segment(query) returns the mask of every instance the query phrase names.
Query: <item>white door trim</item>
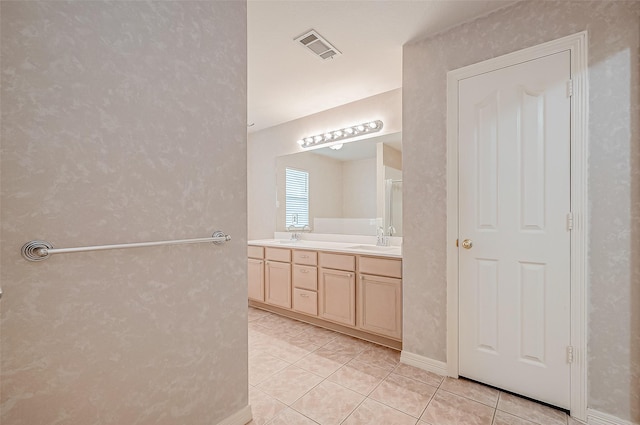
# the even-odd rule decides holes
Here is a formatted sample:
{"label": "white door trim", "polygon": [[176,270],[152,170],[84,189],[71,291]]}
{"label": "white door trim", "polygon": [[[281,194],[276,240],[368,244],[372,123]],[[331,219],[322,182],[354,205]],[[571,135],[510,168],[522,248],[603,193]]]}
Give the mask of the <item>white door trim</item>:
{"label": "white door trim", "polygon": [[572,96],[571,101],[571,210],[573,217],[573,229],[571,233],[571,293],[570,336],[573,349],[573,361],[571,365],[571,383],[570,410],[573,417],[585,421],[587,417],[587,239],[588,212],[587,203],[587,172],[588,98],[587,31],[576,34],[465,67],[447,73],[447,364],[449,376],[457,377],[459,361],[458,332],[458,300],[458,249],[455,244],[459,236],[458,231],[458,82],[463,79],[570,49],[571,55]]}

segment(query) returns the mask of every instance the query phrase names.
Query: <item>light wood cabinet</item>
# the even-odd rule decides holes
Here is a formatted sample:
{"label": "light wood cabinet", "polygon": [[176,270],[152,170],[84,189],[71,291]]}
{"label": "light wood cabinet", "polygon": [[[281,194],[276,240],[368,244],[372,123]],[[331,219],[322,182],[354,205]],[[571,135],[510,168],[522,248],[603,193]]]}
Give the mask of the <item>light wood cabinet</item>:
{"label": "light wood cabinet", "polygon": [[[320,253],[319,288],[319,316],[325,319],[351,326],[356,326],[355,303],[355,296],[356,292],[355,283],[355,273],[351,269],[355,269],[355,257],[348,255],[330,254]],[[348,270],[338,270],[324,267],[330,265],[337,267],[345,268]]]}
{"label": "light wood cabinet", "polygon": [[291,264],[277,261],[265,261],[265,302],[277,306],[291,309],[291,293],[292,289],[291,284]]}
{"label": "light wood cabinet", "polygon": [[306,289],[308,290],[317,291],[317,286],[318,274],[317,267],[294,264],[293,267],[293,286],[296,288]]}
{"label": "light wood cabinet", "polygon": [[358,327],[364,330],[387,336],[393,338],[400,339],[402,335],[402,279],[370,275],[366,274],[360,274],[358,281]]}
{"label": "light wood cabinet", "polygon": [[264,302],[264,262],[262,259],[248,258],[248,265],[247,273],[248,277],[248,297],[254,300]]}
{"label": "light wood cabinet", "polygon": [[268,246],[249,246],[248,275],[249,304],[280,314],[292,317],[399,349],[402,344],[402,259],[372,255],[331,252],[309,249],[293,249]]}
{"label": "light wood cabinet", "polygon": [[293,250],[292,255],[293,267],[292,265],[293,294],[293,310],[302,313],[310,315],[317,316],[318,312],[318,299],[317,295],[318,283],[318,277],[317,260],[318,254],[316,251],[304,250]]}
{"label": "light wood cabinet", "polygon": [[293,262],[297,264],[306,265],[317,266],[317,258],[318,254],[316,251],[304,250],[293,250]]}
{"label": "light wood cabinet", "polygon": [[257,301],[264,302],[264,248],[259,246],[248,246],[248,266],[247,270],[248,284],[248,298]]}
{"label": "light wood cabinet", "polygon": [[318,312],[317,292],[298,288],[293,288],[293,310],[310,315],[317,316]]}

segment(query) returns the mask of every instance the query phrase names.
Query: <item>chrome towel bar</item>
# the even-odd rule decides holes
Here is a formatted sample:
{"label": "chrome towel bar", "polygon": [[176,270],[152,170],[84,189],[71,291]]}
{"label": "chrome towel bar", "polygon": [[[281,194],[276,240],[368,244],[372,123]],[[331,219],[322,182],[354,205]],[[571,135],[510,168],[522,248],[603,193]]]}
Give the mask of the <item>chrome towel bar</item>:
{"label": "chrome towel bar", "polygon": [[106,245],[78,247],[72,248],[53,248],[53,245],[48,242],[39,240],[35,240],[25,243],[21,248],[22,255],[26,260],[34,262],[45,260],[52,254],[69,253],[106,250],[157,246],[172,245],[190,244],[211,242],[218,245],[231,240],[230,236],[221,231],[215,231],[211,237],[189,239],[147,242]]}

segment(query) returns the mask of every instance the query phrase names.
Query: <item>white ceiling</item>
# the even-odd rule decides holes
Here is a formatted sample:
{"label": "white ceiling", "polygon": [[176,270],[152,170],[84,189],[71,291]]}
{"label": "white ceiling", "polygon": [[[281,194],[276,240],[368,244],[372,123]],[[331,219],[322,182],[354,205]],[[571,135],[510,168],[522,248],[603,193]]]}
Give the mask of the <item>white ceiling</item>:
{"label": "white ceiling", "polygon": [[[248,0],[248,123],[250,132],[256,131],[367,97],[402,87],[402,45],[410,41],[422,38],[514,2],[514,0],[485,1],[439,0],[318,1],[298,0],[278,1]],[[343,53],[333,59],[322,60],[297,43],[294,38],[313,28]]]}

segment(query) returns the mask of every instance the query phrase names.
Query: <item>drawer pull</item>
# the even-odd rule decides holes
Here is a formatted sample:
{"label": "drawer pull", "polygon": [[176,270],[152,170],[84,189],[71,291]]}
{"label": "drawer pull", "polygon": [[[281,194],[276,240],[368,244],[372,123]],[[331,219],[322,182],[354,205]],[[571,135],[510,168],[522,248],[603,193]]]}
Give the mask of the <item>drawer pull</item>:
{"label": "drawer pull", "polygon": [[307,294],[302,293],[298,295],[300,295],[300,297],[307,298],[310,296]]}
{"label": "drawer pull", "polygon": [[309,256],[307,255],[302,255],[299,257],[304,258],[309,258]]}
{"label": "drawer pull", "polygon": [[307,269],[300,269],[300,272],[303,273],[309,273],[309,270]]}

